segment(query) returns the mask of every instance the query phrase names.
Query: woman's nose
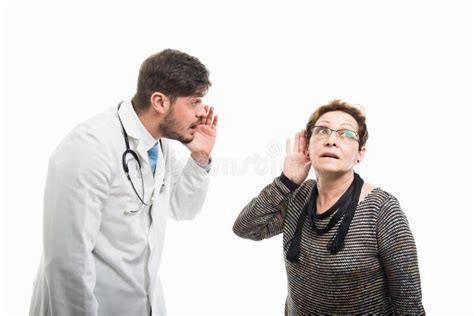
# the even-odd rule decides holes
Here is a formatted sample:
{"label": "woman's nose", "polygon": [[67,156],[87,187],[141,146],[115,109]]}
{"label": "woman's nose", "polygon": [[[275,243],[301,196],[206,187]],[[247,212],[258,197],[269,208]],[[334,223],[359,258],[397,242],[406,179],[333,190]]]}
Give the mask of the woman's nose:
{"label": "woman's nose", "polygon": [[336,146],[339,139],[338,140],[337,133],[335,132],[331,132],[331,134],[326,138],[325,145],[328,146]]}

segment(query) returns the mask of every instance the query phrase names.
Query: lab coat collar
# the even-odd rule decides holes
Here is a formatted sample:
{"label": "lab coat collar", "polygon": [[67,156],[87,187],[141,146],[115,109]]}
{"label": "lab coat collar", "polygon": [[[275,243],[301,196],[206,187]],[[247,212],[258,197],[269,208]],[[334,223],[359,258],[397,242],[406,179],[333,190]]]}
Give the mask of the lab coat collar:
{"label": "lab coat collar", "polygon": [[125,130],[129,137],[135,139],[141,148],[142,147],[146,152],[155,145],[157,141],[153,137],[146,129],[141,122],[139,118],[132,105],[131,101],[127,100],[122,102],[120,108],[118,112],[123,124]]}
{"label": "lab coat collar", "polygon": [[[148,167],[142,169],[145,188],[145,200],[148,201],[153,198],[154,184],[154,179],[150,165],[148,154],[148,150],[156,144],[156,141],[146,129],[139,119],[137,114],[134,109],[131,101],[122,101],[118,112],[124,128],[129,137],[130,149],[134,150],[141,158],[142,163],[146,164]],[[158,165],[160,165],[161,159],[160,151],[158,151]]]}

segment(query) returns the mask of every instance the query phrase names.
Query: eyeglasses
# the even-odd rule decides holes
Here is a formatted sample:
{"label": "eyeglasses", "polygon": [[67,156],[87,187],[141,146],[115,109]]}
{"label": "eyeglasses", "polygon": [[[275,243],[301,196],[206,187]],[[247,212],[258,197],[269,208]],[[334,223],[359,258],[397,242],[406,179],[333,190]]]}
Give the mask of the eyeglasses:
{"label": "eyeglasses", "polygon": [[339,138],[340,140],[345,141],[351,141],[353,140],[359,142],[359,140],[358,133],[354,131],[348,129],[344,129],[334,130],[327,127],[321,126],[313,126],[311,130],[311,134],[315,137],[321,139],[331,137],[329,136],[333,133],[331,132],[336,132],[336,134]]}

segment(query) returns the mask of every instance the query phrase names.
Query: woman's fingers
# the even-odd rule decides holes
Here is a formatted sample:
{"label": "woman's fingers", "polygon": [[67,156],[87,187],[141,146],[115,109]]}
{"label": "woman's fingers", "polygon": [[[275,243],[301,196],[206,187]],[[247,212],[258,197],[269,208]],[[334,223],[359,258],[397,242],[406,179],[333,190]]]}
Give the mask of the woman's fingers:
{"label": "woman's fingers", "polygon": [[300,153],[306,155],[307,153],[306,137],[305,130],[301,130],[301,131],[295,133],[294,139],[293,142],[293,147],[291,143],[291,139],[289,138],[286,139],[286,155],[289,155],[293,153]]}
{"label": "woman's fingers", "polygon": [[287,137],[286,144],[286,154],[288,155],[292,153],[301,153],[306,154],[306,141],[305,130],[302,130],[296,133],[295,132],[293,147],[293,149],[291,145],[291,139]]}
{"label": "woman's fingers", "polygon": [[307,146],[306,139],[305,130],[303,129],[300,134],[301,134],[301,144],[300,148],[301,148],[300,152],[305,153],[306,151]]}
{"label": "woman's fingers", "polygon": [[294,140],[293,153],[295,153],[299,152],[299,132],[295,134]]}
{"label": "woman's fingers", "polygon": [[291,154],[291,139],[289,138],[287,138],[286,143],[286,154],[287,156]]}
{"label": "woman's fingers", "polygon": [[305,143],[304,132],[302,131],[300,131],[296,133],[295,140],[296,146],[296,151],[294,152],[300,153],[304,152],[305,147]]}

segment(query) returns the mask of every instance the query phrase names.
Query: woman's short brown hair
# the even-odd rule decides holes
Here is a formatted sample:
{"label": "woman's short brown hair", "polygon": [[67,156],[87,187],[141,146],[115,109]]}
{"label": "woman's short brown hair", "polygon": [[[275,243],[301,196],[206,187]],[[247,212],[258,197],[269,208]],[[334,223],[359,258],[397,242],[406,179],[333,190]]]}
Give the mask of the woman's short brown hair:
{"label": "woman's short brown hair", "polygon": [[338,99],[336,99],[329,102],[328,104],[320,106],[310,117],[308,122],[306,126],[306,140],[308,145],[311,137],[312,128],[315,124],[322,115],[329,112],[337,111],[341,111],[346,113],[350,115],[355,119],[358,124],[359,146],[359,150],[366,144],[368,137],[368,131],[366,123],[366,119],[365,115],[362,110],[355,106]]}

